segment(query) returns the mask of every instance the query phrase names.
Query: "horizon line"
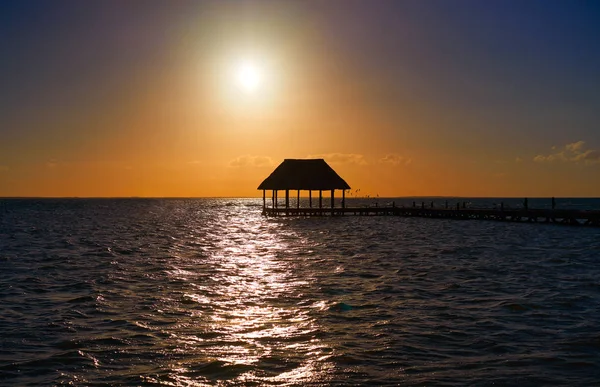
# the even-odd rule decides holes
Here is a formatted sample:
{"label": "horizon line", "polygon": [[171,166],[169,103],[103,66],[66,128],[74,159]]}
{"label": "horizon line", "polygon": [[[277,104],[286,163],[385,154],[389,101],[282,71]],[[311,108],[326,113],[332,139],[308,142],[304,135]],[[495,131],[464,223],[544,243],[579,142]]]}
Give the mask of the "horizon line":
{"label": "horizon line", "polygon": [[[137,196],[132,196],[0,196],[0,200],[27,199],[262,199],[262,196]],[[393,199],[416,198],[438,198],[442,199],[447,198],[482,199],[521,199],[525,198],[532,199],[551,199],[553,196],[470,196],[448,195],[405,195],[403,196],[380,196],[358,197],[346,197],[347,200],[366,199]],[[600,199],[600,196],[554,196],[557,199]],[[322,198],[329,200],[329,195]],[[308,196],[301,196],[301,198],[308,198]]]}

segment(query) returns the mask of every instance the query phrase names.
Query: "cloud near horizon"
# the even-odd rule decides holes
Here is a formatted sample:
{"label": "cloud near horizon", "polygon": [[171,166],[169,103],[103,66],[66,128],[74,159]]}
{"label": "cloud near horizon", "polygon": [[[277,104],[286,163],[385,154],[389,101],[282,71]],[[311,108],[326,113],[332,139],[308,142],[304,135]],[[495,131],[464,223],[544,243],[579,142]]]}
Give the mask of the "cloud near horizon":
{"label": "cloud near horizon", "polygon": [[323,159],[331,164],[344,164],[365,165],[369,164],[365,158],[363,154],[355,154],[333,153],[328,154],[324,154],[310,155],[306,158]]}
{"label": "cloud near horizon", "polygon": [[273,161],[270,157],[266,156],[243,155],[237,157],[229,162],[229,167],[269,167],[274,165]]}
{"label": "cloud near horizon", "polygon": [[59,164],[55,159],[51,159],[45,163],[46,167],[51,169],[55,168],[59,166]]}
{"label": "cloud near horizon", "polygon": [[[560,151],[546,155],[538,155],[533,158],[533,161],[539,163],[566,162],[570,162],[577,163],[582,162],[587,165],[600,163],[600,151],[592,149],[585,149],[585,141],[578,141],[572,143],[566,144]],[[552,147],[552,150],[556,150],[558,147]]]}
{"label": "cloud near horizon", "polygon": [[385,163],[390,164],[395,166],[400,165],[404,165],[406,166],[411,164],[412,163],[412,159],[398,154],[393,153],[395,154],[388,154],[379,160],[381,163]]}
{"label": "cloud near horizon", "polygon": [[578,152],[582,150],[584,145],[584,141],[576,141],[578,142],[567,144],[564,148],[568,151],[574,152]]}

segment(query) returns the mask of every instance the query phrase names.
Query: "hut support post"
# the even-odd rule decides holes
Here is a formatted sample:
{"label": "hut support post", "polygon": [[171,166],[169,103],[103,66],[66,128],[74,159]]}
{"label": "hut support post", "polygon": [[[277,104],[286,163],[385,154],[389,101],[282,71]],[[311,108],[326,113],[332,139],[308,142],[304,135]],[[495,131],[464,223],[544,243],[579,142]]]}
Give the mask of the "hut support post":
{"label": "hut support post", "polygon": [[322,190],[319,190],[319,208],[322,208]]}
{"label": "hut support post", "polygon": [[297,209],[301,208],[300,207],[300,191],[298,188],[297,195]]}
{"label": "hut support post", "polygon": [[286,197],[285,195],[285,201],[286,209],[289,208],[289,190],[286,189],[285,193]]}
{"label": "hut support post", "polygon": [[266,207],[266,190],[263,189],[263,211]]}
{"label": "hut support post", "polygon": [[342,207],[344,210],[346,206],[345,205],[345,190],[346,189],[342,190]]}
{"label": "hut support post", "polygon": [[278,197],[277,190],[275,190],[274,197],[275,201],[274,202],[275,206],[273,207],[277,208],[278,206]]}
{"label": "hut support post", "polygon": [[332,189],[331,192],[331,214],[333,217],[334,213],[334,189]]}
{"label": "hut support post", "polygon": [[309,190],[309,207],[312,208],[312,190]]}

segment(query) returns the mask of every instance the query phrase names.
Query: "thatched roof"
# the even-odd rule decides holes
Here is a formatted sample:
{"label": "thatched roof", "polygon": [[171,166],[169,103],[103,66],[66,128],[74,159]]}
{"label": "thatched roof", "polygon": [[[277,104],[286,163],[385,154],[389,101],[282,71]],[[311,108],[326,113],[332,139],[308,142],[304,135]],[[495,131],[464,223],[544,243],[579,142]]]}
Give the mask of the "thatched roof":
{"label": "thatched roof", "polygon": [[323,159],[285,159],[258,187],[259,190],[289,190],[316,190],[349,189],[350,187]]}

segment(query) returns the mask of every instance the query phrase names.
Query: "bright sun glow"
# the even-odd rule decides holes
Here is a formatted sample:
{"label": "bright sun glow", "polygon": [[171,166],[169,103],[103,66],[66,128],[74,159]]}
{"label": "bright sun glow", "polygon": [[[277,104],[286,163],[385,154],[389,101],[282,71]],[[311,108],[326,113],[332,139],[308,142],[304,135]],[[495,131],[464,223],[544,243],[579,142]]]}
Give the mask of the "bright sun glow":
{"label": "bright sun glow", "polygon": [[262,79],[262,75],[260,69],[254,63],[248,62],[243,62],[237,67],[236,72],[236,80],[241,89],[247,92],[251,93],[256,91],[260,87]]}

